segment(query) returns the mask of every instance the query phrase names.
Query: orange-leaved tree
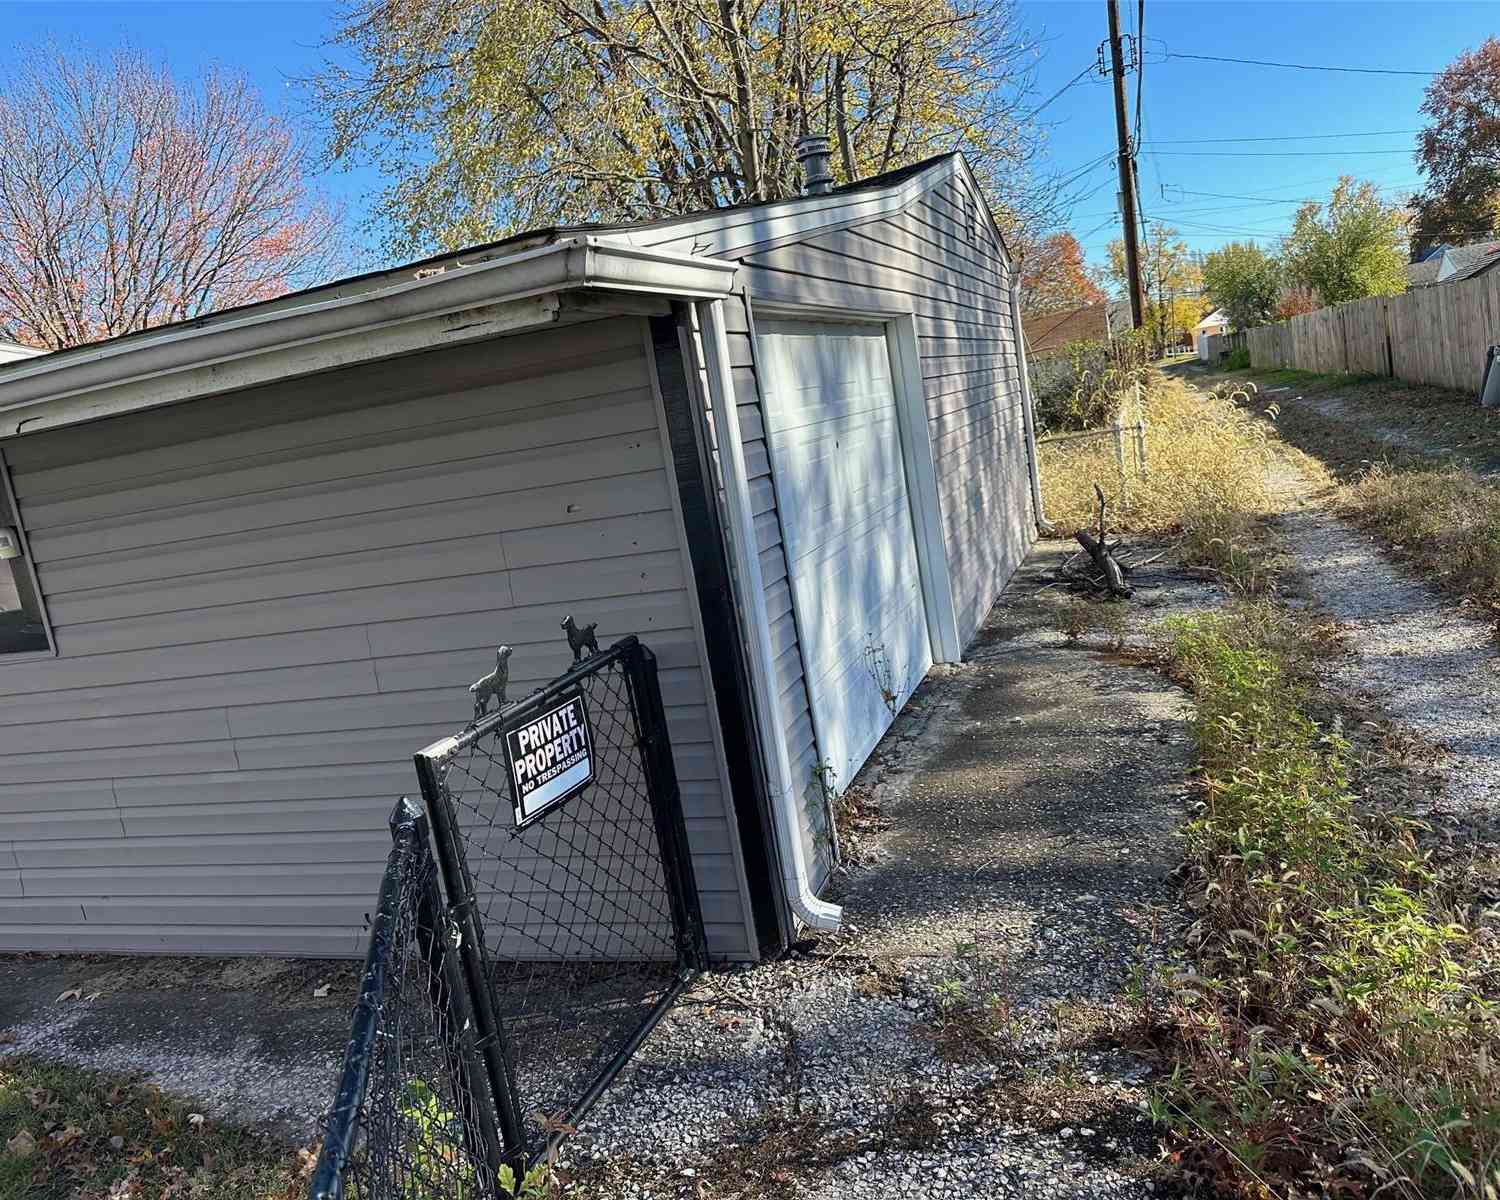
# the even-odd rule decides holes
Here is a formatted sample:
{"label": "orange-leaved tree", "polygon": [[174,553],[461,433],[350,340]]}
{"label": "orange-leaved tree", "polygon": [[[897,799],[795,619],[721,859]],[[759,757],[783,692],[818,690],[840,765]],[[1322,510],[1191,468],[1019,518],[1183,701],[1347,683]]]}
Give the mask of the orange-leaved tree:
{"label": "orange-leaved tree", "polygon": [[135,51],[124,49],[99,58],[49,44],[15,57],[0,78],[0,334],[39,347],[57,350],[268,298],[326,277],[336,266],[338,216],[310,189],[306,148],[287,123],[268,112],[245,78],[213,71],[196,84],[185,85]]}
{"label": "orange-leaved tree", "polygon": [[1412,201],[1416,212],[1412,250],[1418,255],[1437,245],[1470,243],[1500,233],[1500,40],[1492,36],[1476,48],[1462,54],[1429,84],[1421,110],[1432,122],[1418,138],[1418,159],[1427,181],[1424,191]]}
{"label": "orange-leaved tree", "polygon": [[1023,238],[1018,249],[1021,259],[1022,309],[1031,315],[1074,309],[1105,301],[1106,295],[1085,263],[1082,249],[1074,234],[1059,231],[1028,245]]}

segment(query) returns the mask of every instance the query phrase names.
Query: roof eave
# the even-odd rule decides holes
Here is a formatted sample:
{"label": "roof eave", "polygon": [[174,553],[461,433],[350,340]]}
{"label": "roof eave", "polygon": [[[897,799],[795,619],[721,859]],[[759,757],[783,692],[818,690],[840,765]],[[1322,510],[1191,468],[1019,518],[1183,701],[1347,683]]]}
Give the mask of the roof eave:
{"label": "roof eave", "polygon": [[738,264],[635,247],[589,235],[400,283],[371,292],[285,308],[230,313],[147,335],[81,347],[9,366],[0,378],[0,438],[86,421],[441,346],[479,340],[557,321],[560,293],[591,290],[710,299],[728,294],[734,286]]}

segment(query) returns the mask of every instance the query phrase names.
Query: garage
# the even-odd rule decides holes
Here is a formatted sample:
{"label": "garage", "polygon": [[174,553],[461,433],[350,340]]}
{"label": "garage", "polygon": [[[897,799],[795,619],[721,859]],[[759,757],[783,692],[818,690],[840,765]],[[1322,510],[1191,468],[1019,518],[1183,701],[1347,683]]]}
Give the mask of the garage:
{"label": "garage", "polygon": [[1017,276],[969,167],[952,153],[837,189],[621,226],[542,229],[195,320],[0,365],[0,519],[11,553],[0,561],[0,617],[35,636],[0,640],[0,950],[355,955],[388,846],[393,798],[413,791],[412,752],[463,727],[473,709],[468,687],[511,645],[512,699],[567,667],[562,618],[595,625],[601,644],[634,633],[658,658],[682,813],[711,955],[735,961],[779,954],[804,927],[837,928],[841,910],[824,895],[837,869],[836,802],[933,663],[957,662],[1036,534],[1030,419],[1017,339]]}
{"label": "garage", "polygon": [[757,325],[757,343],[765,379],[766,432],[780,510],[790,586],[801,640],[804,674],[821,763],[832,770],[835,783],[850,781],[933,662],[890,350],[884,324],[772,320]]}

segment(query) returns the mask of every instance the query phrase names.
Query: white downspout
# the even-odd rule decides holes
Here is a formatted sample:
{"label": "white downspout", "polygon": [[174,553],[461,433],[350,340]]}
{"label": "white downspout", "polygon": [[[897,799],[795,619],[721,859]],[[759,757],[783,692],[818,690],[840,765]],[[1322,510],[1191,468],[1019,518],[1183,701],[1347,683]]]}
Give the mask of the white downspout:
{"label": "white downspout", "polygon": [[719,448],[729,526],[727,533],[734,578],[735,598],[749,641],[749,663],[753,698],[779,846],[785,893],[791,909],[807,926],[823,930],[836,930],[841,926],[842,908],[818,898],[812,886],[797,813],[798,793],[792,773],[784,729],[777,713],[774,660],[757,540],[727,344],[722,301],[699,303],[710,398]]}
{"label": "white downspout", "polygon": [[1024,331],[1021,315],[1019,271],[1013,270],[1010,291],[1011,314],[1020,375],[1024,427],[1027,447],[1030,482],[1037,528],[1043,536],[1052,536],[1057,530],[1045,517],[1039,476],[1039,463],[1034,418],[1033,400],[1026,354]]}

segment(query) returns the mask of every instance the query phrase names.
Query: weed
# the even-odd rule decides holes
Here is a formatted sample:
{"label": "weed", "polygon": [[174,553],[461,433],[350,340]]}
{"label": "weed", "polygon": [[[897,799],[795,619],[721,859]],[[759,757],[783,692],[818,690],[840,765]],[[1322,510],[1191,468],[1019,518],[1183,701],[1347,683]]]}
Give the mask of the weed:
{"label": "weed", "polygon": [[[1156,375],[1147,389],[1143,407],[1150,445],[1150,474],[1131,481],[1128,496],[1111,495],[1110,509],[1121,532],[1178,537],[1185,559],[1217,571],[1234,589],[1251,594],[1263,589],[1266,581],[1260,562],[1258,520],[1271,509],[1264,477],[1273,452],[1273,433],[1266,424],[1236,405],[1234,387],[1204,393]],[[1040,447],[1044,504],[1048,517],[1064,535],[1090,525],[1096,515],[1094,484],[1117,487],[1118,471],[1112,447],[1088,440],[1048,444]]]}
{"label": "weed", "polygon": [[868,636],[863,656],[867,672],[877,688],[885,705],[892,716],[897,714],[899,694],[895,689],[893,675],[888,655],[883,643],[877,644],[870,640]]}
{"label": "weed", "polygon": [[1076,644],[1085,636],[1095,631],[1104,632],[1111,648],[1118,649],[1124,642],[1128,617],[1128,606],[1122,601],[1093,601],[1078,597],[1068,597],[1056,608],[1055,626],[1070,645]]}
{"label": "weed", "polygon": [[[1265,603],[1171,625],[1169,658],[1199,700],[1194,726],[1203,772],[1201,800],[1183,834],[1192,887],[1191,961],[1162,975],[1175,1069],[1156,1097],[1155,1113],[1180,1138],[1182,1163],[1231,1194],[1321,1191],[1407,1196],[1487,1196],[1500,1185],[1500,1087],[1487,1065],[1499,1049],[1495,1011],[1484,995],[1472,941],[1420,841],[1421,825],[1398,816],[1363,811],[1356,799],[1349,744],[1337,722],[1319,722],[1303,650],[1320,642]],[[1131,990],[1152,994],[1144,979]]]}
{"label": "weed", "polygon": [[1377,532],[1418,568],[1422,576],[1461,596],[1469,598],[1494,611],[1500,611],[1500,487],[1460,467],[1396,469],[1376,464],[1341,492],[1342,508],[1360,524]]}

